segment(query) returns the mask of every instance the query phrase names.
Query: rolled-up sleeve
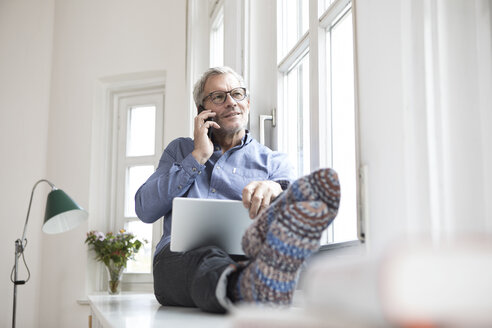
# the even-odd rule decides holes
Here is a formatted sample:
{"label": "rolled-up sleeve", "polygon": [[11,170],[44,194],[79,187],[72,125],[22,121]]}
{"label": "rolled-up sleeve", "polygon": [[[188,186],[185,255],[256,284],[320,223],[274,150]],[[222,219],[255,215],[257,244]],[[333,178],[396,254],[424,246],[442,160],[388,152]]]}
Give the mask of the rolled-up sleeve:
{"label": "rolled-up sleeve", "polygon": [[296,175],[295,170],[293,166],[288,158],[287,154],[278,152],[272,152],[268,163],[269,171],[269,180],[272,180],[280,184],[283,190],[287,189],[290,183],[296,179]]}
{"label": "rolled-up sleeve", "polygon": [[179,156],[182,154],[180,144],[184,143],[184,139],[177,139],[169,144],[162,155],[156,170],[138,190],[135,196],[135,210],[137,215],[142,222],[150,223],[154,222],[172,210],[172,202],[175,197],[180,197],[185,195],[197,177],[206,167],[198,163],[190,152],[184,157]]}

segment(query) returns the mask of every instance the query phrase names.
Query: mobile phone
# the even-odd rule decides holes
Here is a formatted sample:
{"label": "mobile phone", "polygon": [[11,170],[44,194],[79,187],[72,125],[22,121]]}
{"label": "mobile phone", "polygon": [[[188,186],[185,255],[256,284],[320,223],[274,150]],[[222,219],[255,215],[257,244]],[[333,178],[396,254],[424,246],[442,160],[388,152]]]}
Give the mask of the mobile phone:
{"label": "mobile phone", "polygon": [[[209,139],[213,138],[212,137],[212,127],[209,127],[207,135],[208,135]],[[199,114],[206,109],[201,105],[199,107],[198,114]],[[209,117],[209,118],[205,120],[205,122],[209,121],[213,121],[212,117]]]}

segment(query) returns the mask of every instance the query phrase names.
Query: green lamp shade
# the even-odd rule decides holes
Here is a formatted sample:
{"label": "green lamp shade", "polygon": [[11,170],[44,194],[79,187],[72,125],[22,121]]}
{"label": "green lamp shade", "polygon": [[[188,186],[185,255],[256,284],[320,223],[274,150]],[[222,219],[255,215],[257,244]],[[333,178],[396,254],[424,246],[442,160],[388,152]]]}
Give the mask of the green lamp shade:
{"label": "green lamp shade", "polygon": [[46,233],[51,234],[61,233],[75,228],[88,217],[88,213],[67,195],[66,193],[59,189],[55,189],[50,192],[47,199],[44,222],[42,230]]}

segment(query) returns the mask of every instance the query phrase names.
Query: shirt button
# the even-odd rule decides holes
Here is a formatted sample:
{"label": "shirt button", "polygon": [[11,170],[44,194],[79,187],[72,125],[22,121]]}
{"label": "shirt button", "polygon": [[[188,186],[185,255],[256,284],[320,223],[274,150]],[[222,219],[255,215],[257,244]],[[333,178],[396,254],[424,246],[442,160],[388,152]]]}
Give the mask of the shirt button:
{"label": "shirt button", "polygon": [[217,192],[216,191],[215,187],[214,189],[213,187],[211,191],[213,192],[211,193],[213,193]]}
{"label": "shirt button", "polygon": [[179,184],[178,189],[182,189],[182,186],[180,185]]}
{"label": "shirt button", "polygon": [[198,174],[201,174],[201,171],[198,171]]}
{"label": "shirt button", "polygon": [[196,171],[197,170],[194,166],[192,169],[192,171]]}

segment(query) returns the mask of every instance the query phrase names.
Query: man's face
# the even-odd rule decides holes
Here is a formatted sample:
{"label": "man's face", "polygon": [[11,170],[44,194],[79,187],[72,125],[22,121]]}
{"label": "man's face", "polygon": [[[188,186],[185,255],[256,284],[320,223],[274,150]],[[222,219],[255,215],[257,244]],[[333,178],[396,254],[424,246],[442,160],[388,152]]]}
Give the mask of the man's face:
{"label": "man's face", "polygon": [[[233,134],[245,129],[247,127],[249,111],[249,98],[247,97],[241,101],[236,101],[228,93],[225,102],[219,105],[213,103],[209,97],[205,100],[204,105],[205,108],[217,113],[213,120],[221,126],[220,131],[216,131],[221,134]],[[220,75],[214,75],[208,78],[204,90],[204,97],[215,91],[228,91],[241,86],[238,80],[232,74],[222,74]]]}

